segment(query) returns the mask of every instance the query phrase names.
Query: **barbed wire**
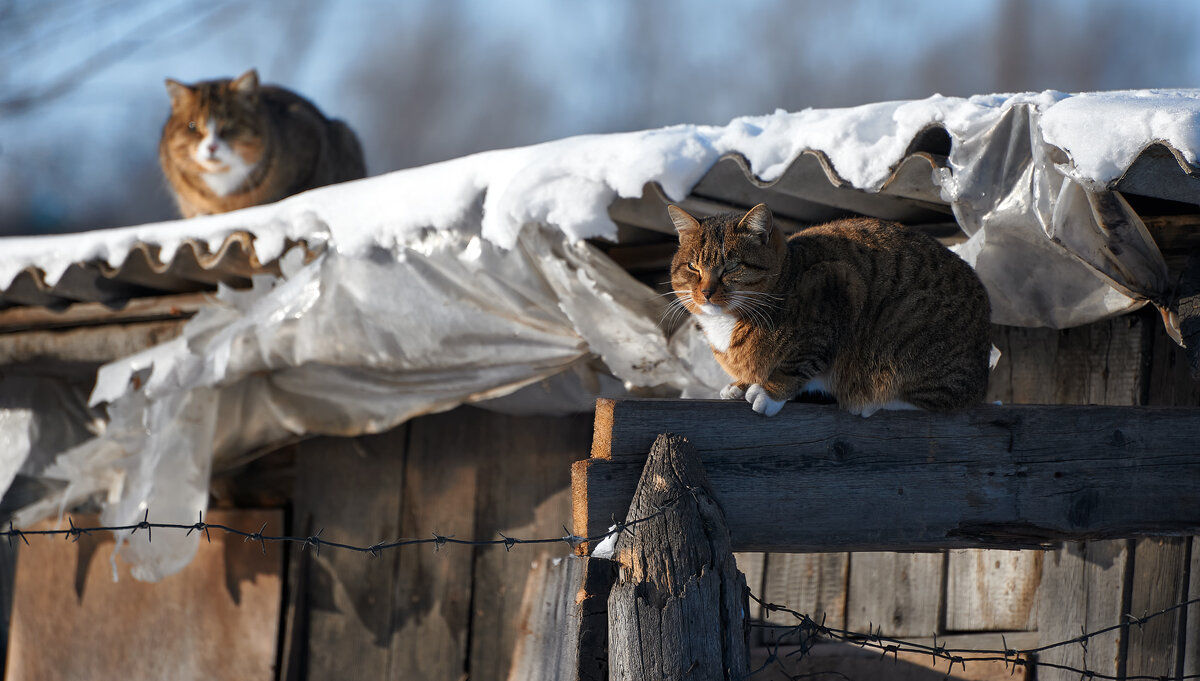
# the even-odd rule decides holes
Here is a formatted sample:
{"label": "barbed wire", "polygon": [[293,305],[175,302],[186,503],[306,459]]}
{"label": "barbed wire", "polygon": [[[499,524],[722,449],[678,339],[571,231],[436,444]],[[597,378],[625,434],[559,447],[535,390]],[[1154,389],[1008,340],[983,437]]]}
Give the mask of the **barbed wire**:
{"label": "barbed wire", "polygon": [[[769,647],[768,657],[760,667],[751,672],[751,677],[776,664],[789,679],[809,678],[812,674],[792,675],[783,663],[783,657],[806,656],[820,638],[840,641],[861,647],[879,650],[882,658],[891,655],[897,660],[900,652],[931,656],[935,670],[940,659],[948,662],[947,677],[958,664],[965,671],[967,662],[1001,662],[1015,674],[1018,668],[1044,667],[1078,673],[1082,679],[1137,681],[1176,681],[1200,679],[1200,673],[1184,675],[1115,675],[1037,659],[1037,655],[1049,650],[1079,644],[1086,654],[1088,642],[1097,637],[1135,625],[1140,628],[1153,619],[1196,604],[1200,604],[1200,596],[1138,617],[1126,613],[1119,623],[1089,632],[1081,629],[1081,636],[1032,648],[1010,648],[1004,635],[1000,634],[1002,649],[951,648],[938,644],[936,634],[932,645],[886,636],[869,625],[867,633],[850,631],[815,622],[810,616],[784,606],[767,602],[750,593],[749,597],[767,611],[789,614],[798,621],[793,625],[751,623],[751,627],[776,631],[778,635]],[[796,649],[781,657],[780,652],[781,642],[795,637]]]}
{"label": "barbed wire", "polygon": [[[827,674],[849,679],[844,673],[832,671],[792,675],[783,663],[785,658],[803,659],[822,638],[880,651],[881,657],[891,655],[898,660],[900,653],[930,655],[935,669],[938,661],[947,661],[947,678],[957,665],[965,670],[968,662],[1001,662],[1014,673],[1020,668],[1052,668],[1079,674],[1081,680],[1114,681],[1180,681],[1200,679],[1200,673],[1180,676],[1162,675],[1115,675],[1037,659],[1038,654],[1054,649],[1079,644],[1086,654],[1088,642],[1102,635],[1134,626],[1142,627],[1149,621],[1200,602],[1200,596],[1138,617],[1126,613],[1119,623],[1089,632],[1081,630],[1081,635],[1069,639],[1032,648],[1011,648],[1001,633],[1002,649],[951,648],[938,643],[936,634],[931,645],[888,636],[870,626],[865,633],[829,626],[791,608],[766,601],[749,592],[748,596],[766,611],[790,614],[797,622],[790,625],[752,622],[751,627],[776,632],[767,657],[761,666],[750,673],[751,678],[774,665],[789,679],[796,680]],[[266,535],[267,522],[256,531],[248,531],[222,524],[205,522],[202,511],[194,524],[151,522],[148,509],[140,522],[124,525],[100,526],[80,526],[68,515],[68,528],[41,530],[19,530],[10,521],[8,530],[0,531],[0,536],[7,539],[11,547],[18,540],[28,545],[31,536],[60,536],[75,542],[93,533],[106,532],[135,534],[143,529],[151,543],[154,529],[203,533],[210,543],[214,530],[252,542],[258,542],[264,554],[268,543],[299,544],[303,550],[312,547],[318,556],[323,547],[368,554],[377,558],[385,551],[407,546],[432,544],[437,551],[447,544],[470,546],[504,546],[507,552],[517,545],[539,545],[564,543],[574,548],[585,542],[592,545],[661,516],[682,500],[695,497],[700,489],[688,486],[683,494],[669,500],[644,517],[625,521],[614,520],[609,530],[592,536],[578,536],[563,526],[563,536],[532,538],[509,537],[500,532],[498,539],[462,539],[433,532],[431,537],[401,539],[358,545],[322,538],[323,528],[308,536]],[[795,649],[781,655],[783,643],[795,640]]]}
{"label": "barbed wire", "polygon": [[670,499],[656,508],[653,513],[630,521],[614,520],[609,530],[593,536],[577,536],[563,525],[564,535],[555,537],[529,538],[510,537],[498,532],[500,539],[459,539],[452,535],[443,535],[433,532],[431,537],[381,541],[365,546],[323,539],[324,528],[309,536],[270,535],[264,534],[269,523],[265,523],[254,533],[222,524],[205,522],[203,511],[199,512],[198,521],[194,524],[150,522],[148,508],[139,523],[109,526],[76,526],[72,516],[67,516],[69,527],[60,529],[38,530],[17,530],[10,520],[8,530],[0,531],[0,538],[6,538],[11,548],[18,539],[29,546],[28,536],[61,536],[74,542],[95,532],[130,533],[130,537],[142,529],[146,531],[148,541],[152,543],[153,529],[185,530],[188,537],[194,532],[203,533],[208,541],[212,542],[211,531],[218,530],[230,535],[242,537],[244,542],[258,541],[265,555],[267,543],[301,544],[302,550],[312,546],[319,557],[322,546],[368,554],[377,558],[383,551],[408,546],[433,544],[436,551],[448,544],[471,546],[504,546],[507,552],[517,545],[531,545],[565,543],[574,548],[585,542],[592,544],[621,533],[660,516],[682,500],[696,495],[698,488],[686,487],[683,495]]}

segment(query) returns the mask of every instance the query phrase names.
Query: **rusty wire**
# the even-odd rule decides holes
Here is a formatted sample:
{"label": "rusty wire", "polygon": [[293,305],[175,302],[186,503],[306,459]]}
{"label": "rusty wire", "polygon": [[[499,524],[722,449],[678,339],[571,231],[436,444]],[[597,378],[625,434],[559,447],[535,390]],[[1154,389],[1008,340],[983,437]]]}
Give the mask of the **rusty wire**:
{"label": "rusty wire", "polygon": [[[815,621],[809,616],[784,606],[767,602],[750,593],[749,597],[770,612],[779,612],[791,615],[798,623],[791,625],[752,623],[752,627],[776,631],[778,635],[770,646],[767,660],[749,676],[760,673],[774,664],[789,678],[802,678],[810,675],[791,676],[783,663],[783,658],[795,656],[802,658],[810,652],[815,642],[822,638],[879,650],[882,657],[892,656],[896,660],[901,652],[931,656],[935,668],[938,661],[948,662],[947,676],[959,665],[964,671],[968,662],[1001,662],[1014,673],[1020,668],[1045,667],[1078,673],[1082,679],[1137,681],[1175,681],[1200,679],[1200,674],[1176,675],[1114,675],[1036,659],[1037,654],[1054,649],[1079,644],[1086,654],[1088,641],[1102,635],[1136,625],[1140,628],[1149,621],[1200,602],[1200,596],[1139,617],[1128,614],[1124,615],[1121,622],[1062,641],[1025,649],[1010,648],[1001,633],[1001,649],[980,649],[950,648],[938,644],[935,635],[933,646],[882,635],[882,630],[870,630],[865,633],[830,627]],[[780,656],[780,642],[794,637],[796,649]]]}

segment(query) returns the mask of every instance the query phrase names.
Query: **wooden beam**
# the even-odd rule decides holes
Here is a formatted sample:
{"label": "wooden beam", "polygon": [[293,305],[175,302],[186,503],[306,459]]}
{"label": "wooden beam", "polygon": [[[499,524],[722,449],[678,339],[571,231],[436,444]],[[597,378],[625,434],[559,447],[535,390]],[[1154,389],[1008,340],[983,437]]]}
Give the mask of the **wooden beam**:
{"label": "wooden beam", "polygon": [[1032,548],[1069,540],[1196,532],[1200,527],[1200,459],[1195,456],[1200,409],[1160,407],[987,406],[951,413],[881,412],[866,420],[829,406],[789,404],[778,417],[764,418],[739,401],[601,400],[597,405],[592,457],[573,466],[573,500],[576,534],[595,537],[625,515],[648,451],[658,434],[668,432],[686,437],[695,445],[725,513],[737,551],[929,550],[977,547]]}

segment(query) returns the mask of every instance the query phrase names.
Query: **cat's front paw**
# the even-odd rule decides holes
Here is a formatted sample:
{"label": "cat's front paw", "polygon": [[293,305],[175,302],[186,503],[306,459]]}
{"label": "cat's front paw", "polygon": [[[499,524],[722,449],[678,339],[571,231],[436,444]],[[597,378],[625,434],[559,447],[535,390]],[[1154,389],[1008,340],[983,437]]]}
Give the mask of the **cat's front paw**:
{"label": "cat's front paw", "polygon": [[745,392],[745,399],[751,404],[754,411],[767,416],[772,416],[778,413],[786,402],[786,400],[774,400],[761,385],[756,383],[751,385]]}
{"label": "cat's front paw", "polygon": [[746,391],[740,387],[737,383],[731,383],[721,389],[720,394],[721,398],[737,400],[745,397]]}

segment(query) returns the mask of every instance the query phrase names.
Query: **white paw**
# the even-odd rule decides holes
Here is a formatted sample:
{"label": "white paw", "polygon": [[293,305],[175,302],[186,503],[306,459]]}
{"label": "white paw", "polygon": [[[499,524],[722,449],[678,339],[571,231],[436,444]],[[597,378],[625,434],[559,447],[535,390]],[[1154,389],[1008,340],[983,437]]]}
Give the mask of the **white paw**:
{"label": "white paw", "polygon": [[778,413],[786,402],[786,400],[776,400],[770,397],[766,390],[758,383],[752,385],[745,391],[745,399],[751,404],[754,411],[767,416],[772,416]]}
{"label": "white paw", "polygon": [[741,399],[746,395],[745,391],[738,387],[737,383],[731,383],[721,389],[720,394],[721,398],[726,399],[732,399],[736,400]]}

